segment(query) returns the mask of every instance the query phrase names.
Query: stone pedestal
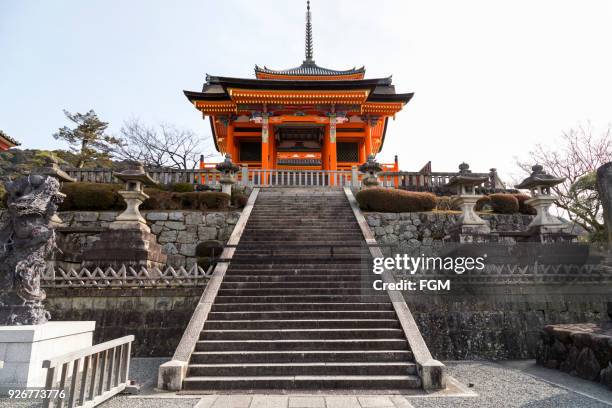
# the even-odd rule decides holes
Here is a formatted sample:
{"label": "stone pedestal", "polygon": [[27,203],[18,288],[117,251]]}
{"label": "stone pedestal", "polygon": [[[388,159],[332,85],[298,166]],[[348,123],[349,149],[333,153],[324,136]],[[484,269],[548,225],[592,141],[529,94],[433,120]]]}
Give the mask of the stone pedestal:
{"label": "stone pedestal", "polygon": [[534,197],[525,201],[525,203],[534,207],[537,212],[536,216],[528,226],[528,230],[533,233],[546,234],[561,232],[565,226],[558,218],[550,214],[549,210],[551,206],[556,200],[554,196],[548,195],[537,195]]}
{"label": "stone pedestal", "polygon": [[26,387],[44,387],[47,369],[42,368],[43,360],[48,359],[84,348],[92,346],[93,334],[95,327],[95,321],[59,321],[36,325],[8,326],[0,326],[0,361],[3,361],[3,366],[0,370],[0,395],[5,395],[9,389],[22,389]]}
{"label": "stone pedestal", "polygon": [[461,195],[456,198],[457,205],[461,208],[462,213],[457,223],[448,229],[452,241],[461,243],[482,242],[488,242],[487,234],[490,234],[490,228],[486,221],[479,217],[474,210],[475,205],[480,197],[479,195]]}
{"label": "stone pedestal", "polygon": [[82,262],[82,266],[90,269],[98,267],[104,269],[111,266],[116,271],[124,265],[133,267],[138,270],[140,267],[151,268],[156,267],[161,269],[166,265],[167,257],[162,251],[162,246],[158,243],[154,234],[149,231],[142,229],[110,229],[102,232],[99,240],[95,242],[91,249],[83,253]]}

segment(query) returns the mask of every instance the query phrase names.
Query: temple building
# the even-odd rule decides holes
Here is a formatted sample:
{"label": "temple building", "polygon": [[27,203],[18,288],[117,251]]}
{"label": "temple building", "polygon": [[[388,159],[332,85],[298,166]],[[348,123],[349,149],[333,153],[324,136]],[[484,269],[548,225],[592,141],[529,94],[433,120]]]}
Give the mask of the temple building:
{"label": "temple building", "polygon": [[231,154],[236,163],[258,169],[327,170],[344,170],[365,162],[369,155],[379,153],[384,145],[389,119],[399,112],[412,97],[412,93],[396,93],[390,77],[384,78],[364,79],[365,67],[343,70],[334,70],[318,66],[313,59],[313,43],[310,5],[308,1],[306,17],[305,59],[300,66],[284,70],[275,70],[255,65],[255,80],[207,75],[201,92],[183,91],[187,98],[209,120],[216,149],[223,154]]}
{"label": "temple building", "polygon": [[0,151],[4,151],[9,149],[13,147],[19,146],[20,144],[19,142],[6,134],[1,130],[0,131]]}

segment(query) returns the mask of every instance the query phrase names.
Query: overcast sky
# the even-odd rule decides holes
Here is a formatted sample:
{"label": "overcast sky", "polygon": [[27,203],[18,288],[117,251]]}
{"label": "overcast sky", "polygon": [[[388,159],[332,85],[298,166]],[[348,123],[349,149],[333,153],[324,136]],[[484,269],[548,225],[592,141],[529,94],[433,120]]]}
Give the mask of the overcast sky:
{"label": "overcast sky", "polygon": [[[367,78],[391,76],[398,92],[415,92],[415,97],[389,126],[381,161],[388,161],[398,153],[402,170],[417,170],[430,159],[434,171],[454,171],[460,161],[467,161],[475,172],[497,167],[503,176],[516,172],[514,156],[523,156],[535,143],[555,143],[562,131],[590,119],[599,130],[612,120],[612,2],[607,0],[417,1],[312,0],[315,61],[322,66],[341,70],[365,64]],[[209,126],[183,96],[182,90],[200,90],[206,74],[252,78],[255,63],[279,70],[299,65],[304,57],[304,23],[305,1],[240,0],[206,1],[36,1],[0,0],[0,128],[30,148],[66,148],[50,136],[66,122],[61,109],[83,112],[93,108],[117,133],[123,120],[134,116],[150,123],[164,122],[190,128],[209,138]]]}

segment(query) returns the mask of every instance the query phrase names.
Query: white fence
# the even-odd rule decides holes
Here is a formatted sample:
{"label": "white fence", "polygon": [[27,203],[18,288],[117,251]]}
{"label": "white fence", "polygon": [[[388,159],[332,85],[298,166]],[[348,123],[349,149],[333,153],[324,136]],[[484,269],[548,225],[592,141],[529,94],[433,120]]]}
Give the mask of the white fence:
{"label": "white fence", "polygon": [[105,401],[125,389],[128,384],[128,378],[130,362],[131,346],[135,336],[130,335],[52,358],[43,362],[43,368],[47,368],[45,390],[54,391],[44,401],[43,407],[93,407]]}

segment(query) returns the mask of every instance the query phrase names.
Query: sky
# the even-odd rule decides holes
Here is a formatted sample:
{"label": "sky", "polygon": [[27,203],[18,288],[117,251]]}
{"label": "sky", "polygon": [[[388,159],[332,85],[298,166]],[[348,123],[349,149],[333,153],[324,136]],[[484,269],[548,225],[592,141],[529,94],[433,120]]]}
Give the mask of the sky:
{"label": "sky", "polygon": [[[608,0],[515,0],[511,1],[449,0],[416,1],[312,0],[315,61],[322,66],[338,70],[365,65],[367,78],[392,76],[397,92],[415,92],[415,96],[390,124],[380,162],[390,162],[397,153],[402,171],[417,171],[430,159],[433,171],[455,171],[459,162],[468,161],[472,170],[485,172],[495,166],[505,180],[517,173],[516,158],[524,158],[537,142],[555,147],[562,132],[590,119],[595,129],[603,130],[612,120],[612,2]],[[204,138],[210,138],[210,126],[184,97],[182,90],[200,90],[207,74],[252,78],[255,63],[279,70],[300,65],[304,57],[305,1],[289,0],[158,1],[148,0],[64,1],[0,0],[0,129],[22,142],[23,148],[67,148],[51,136],[58,128],[68,124],[61,110],[84,112],[93,108],[103,120],[110,122],[109,131],[117,135],[124,119],[137,118],[148,124],[167,123],[194,130]]]}

